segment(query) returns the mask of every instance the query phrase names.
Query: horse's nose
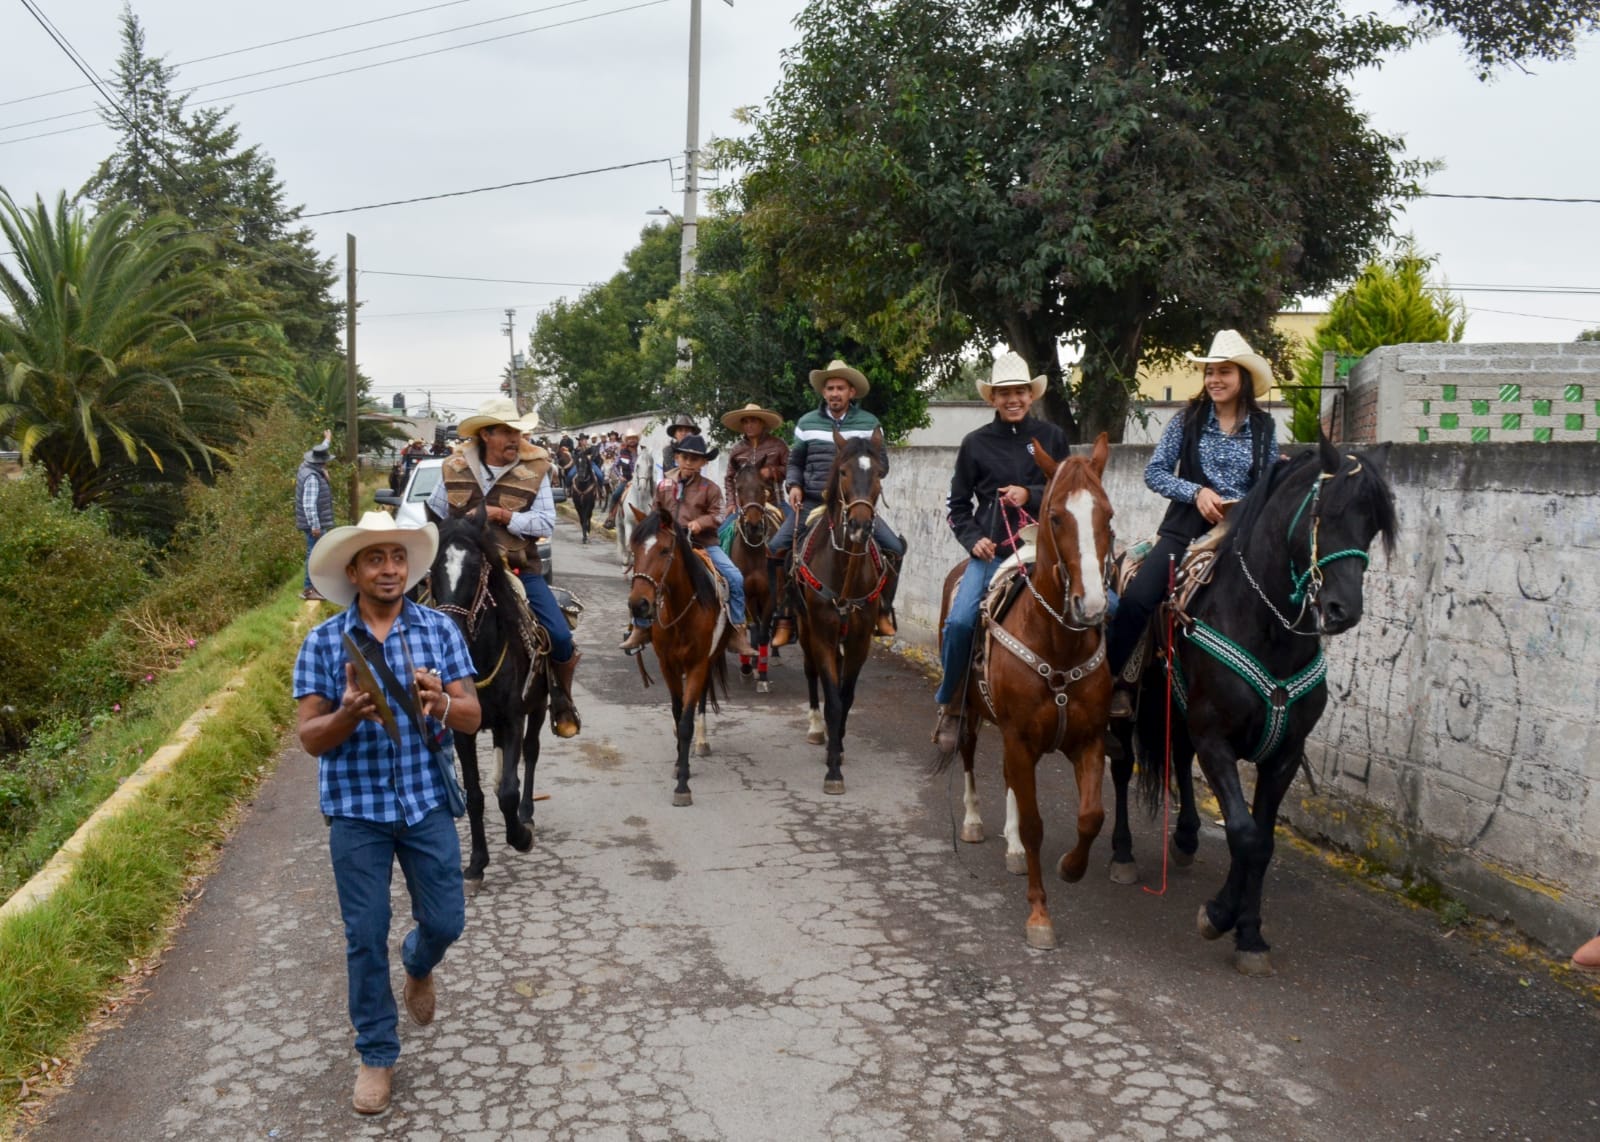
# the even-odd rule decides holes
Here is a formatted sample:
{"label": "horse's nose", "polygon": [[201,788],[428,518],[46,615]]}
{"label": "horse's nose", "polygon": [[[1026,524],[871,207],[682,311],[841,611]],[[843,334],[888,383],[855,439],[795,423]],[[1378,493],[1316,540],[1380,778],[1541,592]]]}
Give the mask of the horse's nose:
{"label": "horse's nose", "polygon": [[653,617],[651,613],[653,609],[651,601],[647,599],[635,599],[630,605],[630,610],[633,617],[638,620],[649,620]]}
{"label": "horse's nose", "polygon": [[1360,619],[1360,608],[1348,606],[1337,597],[1325,597],[1322,601],[1321,609],[1323,629],[1329,633],[1338,633],[1348,629]]}

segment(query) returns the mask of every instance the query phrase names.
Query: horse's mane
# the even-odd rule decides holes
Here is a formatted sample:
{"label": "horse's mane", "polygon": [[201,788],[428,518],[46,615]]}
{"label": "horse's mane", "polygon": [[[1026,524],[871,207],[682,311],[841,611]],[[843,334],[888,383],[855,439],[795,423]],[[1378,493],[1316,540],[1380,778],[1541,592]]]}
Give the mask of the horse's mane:
{"label": "horse's mane", "polygon": [[[686,531],[674,522],[671,529],[674,539],[689,556],[679,561],[685,566],[696,601],[708,606],[719,606],[720,602],[714,578],[702,559],[693,551],[693,541]],[[661,532],[664,518],[660,511],[650,513],[633,531],[630,541],[630,545],[643,545],[655,539]]]}
{"label": "horse's mane", "polygon": [[[489,568],[489,590],[493,600],[495,614],[502,630],[509,639],[518,628],[520,617],[509,581],[510,575],[482,522],[470,515],[466,517],[448,519],[439,524],[440,539],[432,570],[434,598],[438,600],[439,578],[437,574],[442,568],[442,560],[448,546],[459,539],[475,549]],[[470,596],[460,605],[471,605]]]}
{"label": "horse's mane", "polygon": [[[1378,458],[1368,453],[1356,453],[1361,470],[1332,481],[1324,493],[1322,512],[1333,516],[1358,502],[1365,502],[1372,512],[1386,555],[1393,555],[1398,523],[1392,489],[1382,472]],[[1320,448],[1308,448],[1286,461],[1273,464],[1264,479],[1260,479],[1231,514],[1229,531],[1218,553],[1230,552],[1252,534],[1278,490],[1293,485],[1301,489],[1321,475],[1323,457]]]}

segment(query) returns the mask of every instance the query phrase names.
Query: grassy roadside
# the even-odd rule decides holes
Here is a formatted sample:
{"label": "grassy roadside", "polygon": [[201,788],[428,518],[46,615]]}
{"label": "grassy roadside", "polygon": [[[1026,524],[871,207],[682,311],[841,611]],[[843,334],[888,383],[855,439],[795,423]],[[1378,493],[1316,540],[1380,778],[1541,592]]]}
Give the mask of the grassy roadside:
{"label": "grassy roadside", "polygon": [[239,667],[247,662],[244,687],[205,726],[172,771],[152,782],[143,798],[98,833],[69,879],[50,899],[0,924],[0,1129],[11,1120],[25,1091],[24,1080],[44,1062],[61,1055],[131,960],[150,954],[166,940],[168,922],[179,907],[187,875],[207,858],[229,829],[235,805],[262,779],[291,717],[290,677],[299,639],[285,636],[302,609],[295,583],[212,638],[172,675],[155,684],[141,708],[120,721],[98,727],[82,748],[117,762],[70,791],[7,857],[7,881],[47,859],[89,813]]}

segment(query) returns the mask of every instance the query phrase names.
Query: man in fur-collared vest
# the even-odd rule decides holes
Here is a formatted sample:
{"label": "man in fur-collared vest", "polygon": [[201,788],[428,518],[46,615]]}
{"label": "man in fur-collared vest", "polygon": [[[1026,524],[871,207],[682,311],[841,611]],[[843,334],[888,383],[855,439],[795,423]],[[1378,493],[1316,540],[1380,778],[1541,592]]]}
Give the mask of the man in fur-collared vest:
{"label": "man in fur-collared vest", "polygon": [[[554,500],[547,477],[552,462],[546,450],[526,442],[513,402],[497,397],[458,425],[463,447],[442,465],[442,478],[427,502],[430,512],[440,519],[462,517],[481,505],[485,507],[491,535],[525,589],[527,604],[550,638],[552,671],[563,692],[570,698],[578,657],[567,621],[543,577],[537,550],[538,539],[552,535],[555,524]],[[554,729],[559,737],[574,737],[582,727],[574,705],[564,704],[553,709]]]}

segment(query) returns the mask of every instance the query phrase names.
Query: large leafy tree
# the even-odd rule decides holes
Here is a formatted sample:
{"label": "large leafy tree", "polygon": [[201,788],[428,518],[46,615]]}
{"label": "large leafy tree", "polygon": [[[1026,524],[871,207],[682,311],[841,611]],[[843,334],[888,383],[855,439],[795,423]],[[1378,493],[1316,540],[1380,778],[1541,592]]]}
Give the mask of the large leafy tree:
{"label": "large leafy tree", "polygon": [[1335,299],[1326,318],[1295,363],[1297,386],[1289,391],[1293,439],[1315,441],[1319,432],[1323,354],[1329,351],[1344,357],[1358,357],[1384,345],[1461,341],[1465,331],[1466,309],[1460,299],[1426,282],[1433,260],[1418,250],[1408,239],[1391,256],[1369,262],[1355,282]]}
{"label": "large leafy tree", "polygon": [[[1346,78],[1412,40],[1429,21],[1459,28],[1468,12],[1514,5],[1419,2],[1415,26],[1345,12],[1337,0],[1215,0],[1204,5],[1161,0],[814,0],[798,20],[802,34],[778,89],[725,159],[746,169],[738,192],[752,236],[779,271],[784,294],[809,298],[825,321],[868,332],[905,362],[933,352],[949,363],[962,345],[1006,340],[1051,379],[1045,409],[1070,430],[1121,432],[1140,359],[1175,356],[1229,325],[1262,336],[1272,313],[1292,297],[1324,292],[1355,275],[1423,168],[1403,160],[1400,143],[1373,130],[1351,101]],[[1524,46],[1480,21],[1468,40],[1481,60]],[[1082,381],[1071,403],[1057,348],[1067,339],[1083,345]],[[1559,53],[1573,16],[1532,39]]]}
{"label": "large leafy tree", "polygon": [[200,241],[191,264],[211,260],[213,297],[218,305],[247,302],[280,327],[285,376],[295,360],[335,353],[343,311],[331,292],[337,278],[331,263],[314,249],[312,232],[297,222],[303,208],[288,204],[273,161],[257,146],[243,146],[238,127],[228,122],[226,109],[187,110],[185,96],[175,93],[177,71],[147,51],[145,34],[135,15],[125,8],[122,17],[123,47],[112,84],[119,107],[100,107],[102,118],[119,135],[116,147],[79,192],[99,204],[128,203],[141,218],[165,212],[185,218]]}
{"label": "large leafy tree", "polygon": [[649,306],[669,296],[679,278],[679,228],[648,226],[643,229],[639,244],[626,255],[623,267],[607,281],[586,289],[575,301],[560,300],[539,314],[530,337],[532,368],[540,378],[540,405],[557,409],[563,422],[574,423],[657,408],[665,398],[664,379],[674,365],[677,351],[673,343],[654,342],[644,350],[644,333],[654,319]]}
{"label": "large leafy tree", "polygon": [[753,401],[772,409],[791,421],[819,403],[807,373],[838,357],[861,369],[872,384],[862,406],[880,417],[891,440],[925,422],[924,376],[918,364],[902,369],[875,348],[849,336],[841,329],[823,327],[797,299],[777,300],[773,273],[746,239],[742,217],[722,213],[701,221],[696,275],[668,299],[651,307],[656,319],[646,335],[647,349],[652,338],[673,345],[681,335],[692,349],[690,367],[670,371],[667,381],[673,407],[692,410],[714,424],[719,415]]}
{"label": "large leafy tree", "polygon": [[[284,401],[299,420],[306,424],[331,429],[337,438],[337,454],[343,455],[342,441],[348,439],[348,410],[346,396],[348,381],[346,361],[343,357],[328,357],[299,363]],[[357,371],[357,417],[359,450],[376,452],[388,449],[393,443],[407,438],[412,430],[410,424],[386,409],[370,395],[370,379]]]}
{"label": "large leafy tree", "polygon": [[0,293],[11,313],[0,313],[0,432],[16,441],[24,461],[41,467],[51,495],[68,495],[77,509],[103,502],[113,514],[137,515],[153,488],[174,488],[192,471],[207,471],[244,430],[233,368],[259,352],[240,337],[260,316],[241,306],[200,305],[212,287],[205,272],[179,266],[198,246],[175,216],[163,215],[140,221],[128,204],[109,207],[92,219],[61,195],[54,206],[19,207],[0,190],[0,234],[15,254],[17,270],[0,265]]}

